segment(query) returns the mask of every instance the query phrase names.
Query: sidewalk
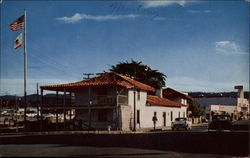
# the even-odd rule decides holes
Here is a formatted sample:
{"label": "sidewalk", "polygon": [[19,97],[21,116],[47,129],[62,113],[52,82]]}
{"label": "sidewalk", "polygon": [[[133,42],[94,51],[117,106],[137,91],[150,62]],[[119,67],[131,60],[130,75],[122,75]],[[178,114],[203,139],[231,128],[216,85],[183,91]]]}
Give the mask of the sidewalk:
{"label": "sidewalk", "polygon": [[[130,131],[112,130],[110,131],[104,130],[97,131],[99,130],[93,131],[54,131],[36,132],[18,132],[4,133],[0,133],[0,136],[5,135],[53,135],[70,134],[128,134],[145,133],[149,133],[163,131],[167,131],[171,130],[171,126],[168,126],[164,127],[156,127],[156,130],[153,130],[153,128],[142,128],[138,129],[135,131]],[[200,124],[194,124],[191,126],[195,127],[202,126],[206,127],[207,125],[207,123],[204,123]],[[15,127],[12,128],[15,129]]]}

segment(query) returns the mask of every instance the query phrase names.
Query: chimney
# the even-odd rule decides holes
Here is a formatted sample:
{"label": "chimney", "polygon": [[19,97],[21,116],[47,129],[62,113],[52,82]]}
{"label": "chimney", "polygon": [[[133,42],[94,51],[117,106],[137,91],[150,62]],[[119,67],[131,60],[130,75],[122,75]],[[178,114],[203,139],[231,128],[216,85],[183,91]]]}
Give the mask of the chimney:
{"label": "chimney", "polygon": [[155,93],[155,95],[160,97],[161,99],[163,97],[162,90],[163,92],[162,88],[158,89],[157,89]]}

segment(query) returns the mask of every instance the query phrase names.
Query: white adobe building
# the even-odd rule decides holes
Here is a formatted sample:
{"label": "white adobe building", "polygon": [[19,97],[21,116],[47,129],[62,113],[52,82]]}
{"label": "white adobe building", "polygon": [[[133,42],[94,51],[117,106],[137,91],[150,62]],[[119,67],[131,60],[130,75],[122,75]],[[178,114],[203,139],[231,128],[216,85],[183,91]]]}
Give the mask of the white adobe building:
{"label": "white adobe building", "polygon": [[[152,116],[156,115],[158,120],[156,124],[158,128],[167,126],[171,126],[171,122],[178,117],[187,117],[187,109],[188,105],[185,97],[179,96],[174,98],[180,98],[176,102],[165,98],[167,90],[157,90],[152,87],[142,83],[120,74],[114,73],[103,73],[102,75],[90,79],[72,83],[56,85],[41,86],[42,93],[45,90],[50,90],[58,92],[60,91],[66,94],[67,92],[74,93],[75,101],[75,105],[66,105],[65,102],[63,106],[66,112],[69,109],[74,109],[76,117],[80,118],[85,126],[85,128],[103,129],[107,129],[107,127],[111,125],[111,129],[120,130],[130,130],[134,129],[134,122],[135,120],[136,129],[145,128],[153,128]],[[44,109],[47,106],[42,105]]]}

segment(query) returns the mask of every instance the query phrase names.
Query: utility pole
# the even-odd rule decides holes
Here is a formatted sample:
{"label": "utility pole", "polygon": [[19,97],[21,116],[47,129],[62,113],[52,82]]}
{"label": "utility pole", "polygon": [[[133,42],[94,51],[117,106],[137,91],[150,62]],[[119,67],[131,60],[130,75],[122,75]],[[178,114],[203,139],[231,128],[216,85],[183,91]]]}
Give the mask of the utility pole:
{"label": "utility pole", "polygon": [[133,87],[134,101],[134,127],[133,131],[136,131],[136,97],[135,84]]}
{"label": "utility pole", "polygon": [[[135,82],[133,86],[134,102],[134,127],[133,131],[136,131],[136,91]],[[133,80],[135,80],[136,76],[136,70],[134,66],[134,75]]]}
{"label": "utility pole", "polygon": [[26,46],[27,48],[26,41],[26,11],[24,8],[24,104],[25,102],[24,107],[24,124],[26,129],[26,120],[27,104],[27,90],[26,92],[27,86],[26,80],[27,78],[27,50]]}
{"label": "utility pole", "polygon": [[91,75],[94,75],[94,73],[83,73],[83,75],[88,76],[82,79],[89,79]]}

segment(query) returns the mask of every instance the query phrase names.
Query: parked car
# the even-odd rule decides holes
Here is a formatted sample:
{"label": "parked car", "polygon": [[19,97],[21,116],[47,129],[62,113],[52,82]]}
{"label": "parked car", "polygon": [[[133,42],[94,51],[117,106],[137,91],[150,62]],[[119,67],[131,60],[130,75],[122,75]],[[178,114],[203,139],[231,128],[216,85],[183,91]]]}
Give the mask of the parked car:
{"label": "parked car", "polygon": [[235,130],[233,131],[238,130],[248,130],[249,132],[250,128],[250,120],[237,120],[239,121],[234,121],[232,124],[232,130]]}
{"label": "parked car", "polygon": [[178,129],[176,130],[181,129],[190,130],[192,125],[193,124],[189,121],[188,120],[187,118],[176,118],[174,122],[172,122],[171,126],[172,130]]}
{"label": "parked car", "polygon": [[209,123],[208,130],[208,131],[213,130],[220,131],[227,130],[231,130],[232,128],[232,120],[231,116],[227,115],[215,115],[212,117],[212,121]]}

